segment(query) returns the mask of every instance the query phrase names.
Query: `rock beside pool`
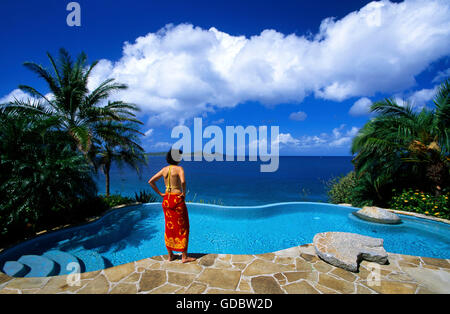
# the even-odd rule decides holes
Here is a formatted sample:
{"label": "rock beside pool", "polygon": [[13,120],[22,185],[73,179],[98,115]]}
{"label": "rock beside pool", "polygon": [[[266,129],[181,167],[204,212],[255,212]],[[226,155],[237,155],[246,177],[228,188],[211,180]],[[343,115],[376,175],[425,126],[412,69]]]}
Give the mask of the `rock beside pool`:
{"label": "rock beside pool", "polygon": [[383,246],[383,239],[378,238],[374,238],[353,233],[341,232],[326,232],[324,233],[319,233],[314,236],[313,242],[317,255],[325,261],[334,266],[339,267],[352,272],[357,272],[359,264],[362,260],[384,264],[388,263],[388,255]]}
{"label": "rock beside pool", "polygon": [[377,207],[373,207],[365,206],[360,210],[352,213],[356,216],[364,220],[380,223],[387,224],[397,224],[401,223],[401,219],[395,214],[385,209],[384,209]]}

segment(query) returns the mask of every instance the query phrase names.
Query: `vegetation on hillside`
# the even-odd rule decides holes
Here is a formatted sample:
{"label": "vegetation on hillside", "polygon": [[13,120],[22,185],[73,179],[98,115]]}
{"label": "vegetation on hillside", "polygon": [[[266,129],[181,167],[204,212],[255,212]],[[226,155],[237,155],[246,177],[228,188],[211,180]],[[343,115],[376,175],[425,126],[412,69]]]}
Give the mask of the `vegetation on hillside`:
{"label": "vegetation on hillside", "polygon": [[[139,145],[139,127],[142,123],[136,117],[138,106],[120,101],[108,101],[113,92],[126,89],[126,85],[114,82],[114,79],[108,79],[93,87],[88,88],[90,74],[98,62],[87,64],[87,57],[83,52],[74,61],[66,50],[60,49],[58,60],[48,53],[50,70],[32,62],[25,62],[24,65],[43,79],[49,90],[48,94],[41,92],[30,86],[20,84],[19,88],[30,95],[28,100],[16,99],[0,106],[0,236],[21,237],[51,225],[73,222],[80,218],[95,215],[115,202],[127,201],[124,197],[109,198],[109,170],[112,163],[132,165],[136,170],[147,161],[143,148]],[[107,180],[106,197],[97,196],[97,189],[92,176],[99,168],[104,172]]]}
{"label": "vegetation on hillside", "polygon": [[[439,87],[434,97],[432,110],[426,107],[417,112],[411,104],[399,105],[392,98],[373,103],[371,110],[376,116],[366,123],[354,139],[352,145],[352,153],[356,156],[353,160],[355,171],[346,176],[331,183],[329,191],[330,200],[335,203],[344,202],[351,203],[355,206],[374,205],[382,207],[392,207],[421,212],[429,212],[433,208],[437,209],[435,216],[448,217],[449,204],[446,197],[450,191],[450,112],[449,93],[450,83],[447,78]],[[427,205],[419,201],[413,202],[405,199],[412,190],[427,194],[431,202]],[[401,200],[410,206],[399,206]]]}

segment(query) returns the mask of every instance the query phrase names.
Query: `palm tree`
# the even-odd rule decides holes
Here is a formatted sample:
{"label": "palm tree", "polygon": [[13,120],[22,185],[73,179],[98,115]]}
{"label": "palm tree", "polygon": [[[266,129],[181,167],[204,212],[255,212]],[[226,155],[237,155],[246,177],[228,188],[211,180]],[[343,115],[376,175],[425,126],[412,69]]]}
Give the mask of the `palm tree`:
{"label": "palm tree", "polygon": [[[86,54],[82,52],[74,62],[67,51],[61,47],[58,62],[47,52],[47,55],[52,67],[53,73],[42,66],[32,62],[24,62],[25,66],[45,80],[50,90],[50,96],[40,92],[34,88],[26,85],[19,85],[20,89],[41,100],[42,104],[41,113],[49,116],[58,117],[58,129],[68,133],[73,140],[72,148],[88,153],[93,140],[93,129],[96,123],[107,120],[122,121],[137,121],[133,112],[138,110],[136,105],[118,101],[110,102],[105,106],[101,105],[113,92],[126,89],[127,85],[115,83],[113,79],[108,79],[99,84],[95,89],[89,92],[88,85],[89,76],[98,62],[97,60],[88,66]],[[10,105],[27,111],[36,109],[13,101]]]}
{"label": "palm tree", "polygon": [[[47,222],[52,216],[65,214],[77,204],[78,199],[92,197],[98,192],[92,177],[92,169],[82,154],[72,151],[67,134],[57,129],[58,120],[54,117],[48,117],[37,112],[32,114],[6,107],[0,109],[0,223],[1,229],[0,234],[22,233],[38,222],[43,223],[40,218],[45,217]],[[40,103],[31,103],[21,104],[33,107],[39,107]]]}
{"label": "palm tree", "polygon": [[[119,101],[108,101],[107,105],[102,105],[113,92],[126,89],[127,85],[115,83],[113,79],[106,79],[93,90],[89,92],[88,85],[89,76],[98,62],[96,61],[88,66],[86,54],[81,53],[74,63],[66,50],[60,49],[58,62],[47,52],[53,73],[42,66],[32,62],[25,62],[24,65],[44,79],[49,87],[51,95],[45,95],[32,87],[20,84],[19,88],[37,98],[41,102],[32,105],[16,100],[6,105],[11,109],[20,110],[26,113],[34,114],[38,113],[57,120],[55,127],[59,130],[66,133],[71,140],[71,149],[83,152],[93,166],[97,169],[94,159],[97,153],[105,153],[109,161],[117,161],[121,158],[127,163],[133,165],[135,161],[140,161],[139,152],[142,148],[136,143],[137,139],[128,128],[134,129],[137,133],[136,124],[142,124],[136,117],[135,112],[140,110],[136,105]],[[103,163],[103,170],[109,169],[104,173],[108,176],[107,182],[109,195],[109,170],[111,163]],[[115,150],[119,147],[123,148],[120,153]],[[99,150],[99,146],[105,148]],[[110,157],[108,153],[113,153]],[[111,130],[107,130],[109,126]]]}
{"label": "palm tree", "polygon": [[110,171],[112,163],[115,162],[120,165],[125,164],[130,166],[140,173],[140,165],[148,163],[144,149],[138,144],[139,140],[139,135],[145,135],[138,130],[138,123],[132,122],[124,123],[122,122],[108,121],[96,127],[96,134],[92,148],[90,153],[96,169],[100,168],[105,175],[105,192],[106,196],[110,196]]}
{"label": "palm tree", "polygon": [[370,182],[375,194],[379,201],[386,199],[393,186],[410,186],[415,185],[422,188],[430,187],[437,194],[442,193],[442,188],[449,184],[449,155],[450,115],[449,92],[449,80],[447,79],[439,88],[434,99],[435,109],[423,108],[420,112],[416,112],[411,105],[401,106],[391,99],[387,99],[374,103],[370,110],[378,115],[365,124],[353,141],[352,146],[352,153],[357,154],[353,161],[357,176]]}

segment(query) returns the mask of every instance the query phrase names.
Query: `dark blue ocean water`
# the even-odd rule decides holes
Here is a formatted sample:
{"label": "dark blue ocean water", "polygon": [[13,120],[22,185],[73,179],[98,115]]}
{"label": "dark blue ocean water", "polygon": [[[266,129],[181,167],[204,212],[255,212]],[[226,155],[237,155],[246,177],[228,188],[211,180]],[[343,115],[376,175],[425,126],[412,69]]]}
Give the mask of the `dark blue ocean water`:
{"label": "dark blue ocean water", "polygon": [[[344,175],[353,169],[351,162],[352,157],[336,157],[282,156],[279,160],[279,169],[274,173],[260,172],[261,161],[228,162],[184,161],[180,164],[185,170],[188,193],[186,199],[187,201],[213,203],[221,205],[260,205],[279,202],[298,201],[327,201],[326,188],[324,182],[333,177]],[[147,182],[150,177],[166,165],[165,157],[150,157],[148,166],[142,169],[141,177],[133,170],[125,167],[121,169],[114,167],[111,171],[111,193],[133,196],[136,191],[143,190],[151,190]],[[97,178],[99,193],[104,194],[105,190],[104,176],[100,173]],[[162,178],[158,184],[159,189],[164,192],[164,186]]]}

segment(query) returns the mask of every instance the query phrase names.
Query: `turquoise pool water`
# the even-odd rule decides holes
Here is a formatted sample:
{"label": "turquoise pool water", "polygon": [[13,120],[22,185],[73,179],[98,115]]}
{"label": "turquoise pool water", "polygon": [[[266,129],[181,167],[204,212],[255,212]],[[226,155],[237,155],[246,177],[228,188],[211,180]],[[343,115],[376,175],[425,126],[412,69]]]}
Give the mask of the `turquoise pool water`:
{"label": "turquoise pool water", "polygon": [[[188,207],[191,229],[189,243],[189,252],[202,253],[256,254],[270,252],[312,242],[315,233],[330,231],[340,231],[351,232],[384,239],[384,247],[388,252],[438,258],[450,258],[450,225],[443,223],[401,215],[402,223],[398,225],[385,225],[363,221],[350,214],[358,208],[345,207],[322,203],[297,202],[293,203],[280,203],[262,206],[232,207],[188,203]],[[164,244],[164,217],[162,212],[161,203],[151,203],[111,211],[100,219],[92,223],[43,235],[20,244],[0,254],[0,268],[7,261],[14,261],[25,255],[42,255],[49,251],[56,250],[69,253],[83,261],[85,265],[83,271],[89,271],[130,262],[167,253]]]}

